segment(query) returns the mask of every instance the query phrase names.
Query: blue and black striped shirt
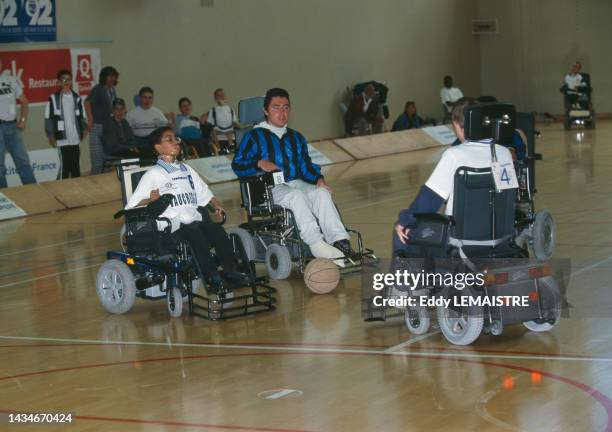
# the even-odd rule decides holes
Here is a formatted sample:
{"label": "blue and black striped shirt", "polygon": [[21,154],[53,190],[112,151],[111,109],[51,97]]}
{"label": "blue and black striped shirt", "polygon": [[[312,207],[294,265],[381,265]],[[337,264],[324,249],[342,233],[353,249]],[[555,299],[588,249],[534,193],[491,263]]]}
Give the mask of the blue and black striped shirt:
{"label": "blue and black striped shirt", "polygon": [[257,164],[259,160],[267,160],[274,163],[283,170],[285,181],[300,179],[312,184],[316,183],[318,179],[323,177],[319,166],[312,161],[308,153],[308,146],[304,137],[298,132],[288,127],[285,134],[280,138],[266,128],[255,128],[244,136],[234,157],[232,164],[232,168],[238,177],[254,175],[258,172]]}

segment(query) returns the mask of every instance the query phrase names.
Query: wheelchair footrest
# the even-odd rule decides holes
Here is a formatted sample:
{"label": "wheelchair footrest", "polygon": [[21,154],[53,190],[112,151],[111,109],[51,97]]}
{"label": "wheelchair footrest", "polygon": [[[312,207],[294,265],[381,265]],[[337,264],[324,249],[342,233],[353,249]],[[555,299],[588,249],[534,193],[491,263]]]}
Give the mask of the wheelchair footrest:
{"label": "wheelchair footrest", "polygon": [[268,285],[261,280],[257,280],[255,283],[228,293],[210,296],[211,295],[204,296],[192,292],[188,292],[189,309],[190,315],[197,316],[209,320],[222,320],[241,317],[271,311],[276,309],[276,299],[275,297],[276,289]]}

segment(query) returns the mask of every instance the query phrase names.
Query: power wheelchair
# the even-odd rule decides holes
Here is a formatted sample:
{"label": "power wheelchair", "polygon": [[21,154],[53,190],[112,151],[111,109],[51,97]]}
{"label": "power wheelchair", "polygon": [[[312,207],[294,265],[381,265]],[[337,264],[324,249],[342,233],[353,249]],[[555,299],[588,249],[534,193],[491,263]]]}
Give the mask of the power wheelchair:
{"label": "power wheelchair", "polygon": [[569,131],[575,125],[582,125],[588,129],[594,129],[596,124],[595,115],[592,100],[592,89],[589,75],[582,73],[584,85],[574,90],[569,89],[566,83],[559,89],[563,96],[564,110],[565,114],[564,119],[564,128]]}
{"label": "power wheelchair", "polygon": [[[273,279],[284,279],[290,276],[294,262],[302,274],[308,262],[314,258],[308,245],[301,240],[294,216],[291,210],[275,204],[272,192],[273,187],[284,182],[283,172],[275,172],[240,178],[240,186],[242,205],[247,214],[247,222],[236,228],[227,231],[240,238],[250,261],[265,263],[268,275]],[[351,236],[351,242],[355,251],[355,256],[344,258],[344,267],[340,268],[341,273],[358,272],[362,266],[377,260],[372,249],[364,247],[363,240],[360,232],[345,227]]]}
{"label": "power wheelchair", "polygon": [[[533,150],[533,142],[528,143],[527,157],[514,163],[519,187],[500,190],[495,182],[492,168],[459,167],[454,176],[453,216],[434,214],[416,214],[417,225],[411,229],[407,248],[394,251],[390,273],[404,270],[410,273],[464,275],[480,275],[483,284],[459,287],[456,281],[427,280],[407,289],[396,284],[386,287],[384,294],[387,298],[412,297],[416,302],[402,307],[407,328],[414,334],[422,334],[428,331],[431,323],[430,308],[434,306],[441,332],[450,343],[466,346],[476,340],[483,331],[495,335],[501,334],[505,325],[522,323],[531,331],[548,331],[559,321],[564,296],[552,276],[552,266],[547,260],[554,252],[555,223],[548,212],[535,213],[533,199],[534,187],[533,166],[537,158]],[[496,160],[495,143],[508,144],[518,122],[513,105],[492,103],[467,108],[465,116],[465,136],[468,141],[491,139],[492,160]],[[389,307],[373,307],[371,293],[364,296],[363,312],[366,321],[385,320]],[[504,295],[521,296],[529,299],[527,305],[494,304],[487,301]],[[428,299],[448,299],[450,306],[428,301]],[[473,302],[463,298],[480,299]]]}
{"label": "power wheelchair", "polygon": [[[174,317],[182,316],[183,302],[187,301],[189,314],[210,320],[221,320],[275,310],[275,288],[268,285],[266,277],[256,277],[254,262],[249,261],[240,238],[234,234],[230,235],[236,259],[236,269],[247,276],[248,283],[215,292],[209,289],[205,275],[201,276],[198,271],[198,265],[188,244],[171,236],[169,220],[160,216],[173,198],[171,194],[166,194],[147,206],[116,212],[115,219],[122,217],[126,220],[120,238],[123,250],[107,251],[107,260],[99,269],[96,282],[96,290],[102,306],[110,313],[121,314],[128,312],[133,306],[136,297],[149,300],[166,299],[169,314]],[[124,206],[148,167],[140,167],[137,160],[122,161],[118,168]],[[226,222],[224,214],[220,223]],[[200,207],[200,212],[208,211]]]}

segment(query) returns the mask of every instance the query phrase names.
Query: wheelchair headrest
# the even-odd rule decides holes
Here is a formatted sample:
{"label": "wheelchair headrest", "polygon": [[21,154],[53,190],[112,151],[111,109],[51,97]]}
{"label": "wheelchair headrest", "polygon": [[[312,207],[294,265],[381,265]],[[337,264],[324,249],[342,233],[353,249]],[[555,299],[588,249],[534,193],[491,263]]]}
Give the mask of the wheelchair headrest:
{"label": "wheelchair headrest", "polygon": [[158,218],[169,206],[174,198],[173,194],[162,194],[160,198],[150,203],[146,207],[146,211],[149,217],[154,218]]}
{"label": "wheelchair headrest", "polygon": [[240,123],[246,125],[258,123],[265,120],[264,107],[264,96],[258,96],[243,99],[239,101],[238,108],[238,116]]}
{"label": "wheelchair headrest", "polygon": [[[515,128],[516,112],[514,105],[503,103],[484,103],[468,107],[465,112],[464,127],[465,139],[468,141],[479,141],[487,139],[493,139],[498,143],[510,142]],[[500,123],[499,137],[495,137],[496,123]]]}

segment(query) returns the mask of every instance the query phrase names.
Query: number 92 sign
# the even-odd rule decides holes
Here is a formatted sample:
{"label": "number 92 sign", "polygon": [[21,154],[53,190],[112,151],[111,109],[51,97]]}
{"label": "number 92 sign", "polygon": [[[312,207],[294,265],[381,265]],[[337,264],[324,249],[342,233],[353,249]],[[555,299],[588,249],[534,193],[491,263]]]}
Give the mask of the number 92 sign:
{"label": "number 92 sign", "polygon": [[56,0],[0,0],[0,43],[30,42],[35,41],[56,41]]}

